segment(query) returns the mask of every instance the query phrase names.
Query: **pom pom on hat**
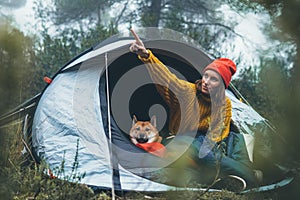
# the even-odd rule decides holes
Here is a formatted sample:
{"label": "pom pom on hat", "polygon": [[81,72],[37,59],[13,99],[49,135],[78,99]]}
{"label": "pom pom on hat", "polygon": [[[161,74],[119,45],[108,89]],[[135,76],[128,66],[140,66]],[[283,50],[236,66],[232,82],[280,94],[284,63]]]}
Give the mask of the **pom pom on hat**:
{"label": "pom pom on hat", "polygon": [[203,73],[208,70],[213,70],[217,72],[222,78],[224,82],[226,88],[228,88],[229,84],[231,80],[231,77],[235,74],[236,70],[236,64],[231,60],[227,58],[220,58],[215,60],[206,67],[204,68]]}

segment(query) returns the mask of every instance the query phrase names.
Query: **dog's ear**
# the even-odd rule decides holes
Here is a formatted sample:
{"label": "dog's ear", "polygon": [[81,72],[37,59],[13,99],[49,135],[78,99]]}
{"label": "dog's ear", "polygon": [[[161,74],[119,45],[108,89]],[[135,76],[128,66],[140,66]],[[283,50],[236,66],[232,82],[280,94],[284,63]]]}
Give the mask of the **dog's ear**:
{"label": "dog's ear", "polygon": [[156,127],[156,116],[154,114],[151,118],[151,121],[150,121],[153,126]]}
{"label": "dog's ear", "polygon": [[137,120],[136,116],[134,115],[133,114],[132,126],[136,124]]}

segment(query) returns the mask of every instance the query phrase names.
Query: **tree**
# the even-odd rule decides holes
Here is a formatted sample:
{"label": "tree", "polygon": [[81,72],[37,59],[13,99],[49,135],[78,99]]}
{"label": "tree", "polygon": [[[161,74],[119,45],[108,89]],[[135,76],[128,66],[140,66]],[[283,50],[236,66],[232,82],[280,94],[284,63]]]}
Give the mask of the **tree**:
{"label": "tree", "polygon": [[45,20],[53,24],[58,27],[64,25],[80,28],[88,27],[98,25],[104,25],[105,21],[110,19],[107,16],[107,9],[113,5],[116,0],[52,0],[47,3],[41,0],[36,0],[37,9],[44,10],[42,15]]}
{"label": "tree", "polygon": [[30,81],[29,74],[33,71],[32,66],[32,59],[34,56],[33,48],[32,47],[33,43],[31,39],[15,28],[10,26],[8,22],[1,24],[0,35],[0,92],[2,97],[0,104],[1,112],[2,114],[17,105],[29,95],[25,92],[27,88],[26,87]]}
{"label": "tree", "polygon": [[200,43],[205,50],[216,57],[225,56],[231,53],[225,49],[223,44],[234,39],[236,37],[242,37],[234,32],[234,27],[237,23],[232,19],[225,21],[223,18],[222,1],[216,0],[208,2],[203,0],[190,0],[186,1],[174,0],[111,0],[101,4],[102,1],[93,2],[95,1],[78,0],[74,1],[64,0],[51,0],[52,4],[45,7],[43,1],[39,0],[36,8],[41,9],[39,18],[44,21],[43,24],[49,28],[55,27],[55,32],[60,32],[68,27],[79,30],[82,32],[99,25],[99,24],[105,27],[109,26],[115,29],[126,26],[130,27],[133,25],[145,27],[160,27],[169,28],[187,35]]}
{"label": "tree", "polygon": [[[73,1],[70,5],[70,11],[66,6],[69,1],[63,1],[53,0],[54,4],[47,5],[42,1],[36,1],[36,8],[35,12],[37,17],[40,21],[41,30],[39,33],[41,39],[37,41],[35,45],[36,57],[35,81],[32,87],[38,92],[46,85],[42,81],[44,76],[52,77],[55,73],[71,59],[92,46],[118,32],[114,26],[105,26],[99,23],[83,28],[81,22],[84,17],[88,18],[93,16],[93,13],[97,10],[102,10],[107,5],[109,5],[107,1],[103,6],[101,3],[103,1],[88,1],[84,8],[81,8],[86,1],[81,0]],[[75,24],[81,24],[80,26],[70,26],[71,21]],[[51,12],[51,17],[45,16],[45,13],[48,13]],[[77,14],[81,13],[82,20]],[[55,34],[53,33],[53,29],[55,30]]]}
{"label": "tree", "polygon": [[[294,159],[299,160],[298,154],[300,138],[299,134],[300,126],[299,122],[300,114],[300,83],[300,36],[299,21],[300,15],[299,11],[300,7],[300,2],[296,0],[287,1],[281,0],[276,1],[272,0],[259,0],[255,1],[243,0],[242,3],[247,6],[254,8],[254,5],[262,7],[268,11],[272,20],[272,28],[265,27],[271,38],[281,41],[283,43],[289,43],[293,47],[287,49],[288,53],[281,54],[287,62],[281,62],[274,66],[279,66],[280,70],[274,68],[273,64],[269,62],[264,64],[269,65],[268,70],[274,71],[271,74],[275,75],[274,70],[277,70],[277,74],[285,75],[289,78],[274,78],[279,75],[276,75],[268,82],[273,83],[268,85],[268,89],[272,91],[278,91],[277,96],[272,97],[278,99],[277,105],[281,108],[275,112],[280,112],[282,117],[276,120],[277,127],[280,127],[282,137],[286,138],[289,144],[289,146],[294,148],[294,151],[290,151],[290,148],[285,148],[286,154],[293,154]],[[263,70],[261,77],[265,76],[270,75]],[[279,56],[273,54],[273,59],[278,60]],[[279,87],[278,83],[286,87]],[[288,75],[284,72],[288,70]]]}
{"label": "tree", "polygon": [[[30,83],[32,75],[32,58],[34,58],[34,53],[32,47],[32,42],[31,38],[24,36],[24,34],[17,29],[11,26],[8,21],[2,20],[3,23],[0,24],[0,91],[1,95],[0,108],[0,116],[1,116],[24,100],[30,95],[30,91],[27,87]],[[0,127],[0,196],[5,199],[10,199],[9,195],[11,190],[9,183],[8,177],[5,170],[7,167],[11,167],[8,161],[9,149],[12,143],[12,139],[15,135],[15,131],[9,130],[12,132],[6,131],[5,127]],[[6,182],[2,185],[2,180]]]}
{"label": "tree", "polygon": [[[287,94],[285,90],[283,96],[288,99],[288,103],[284,104],[285,110],[286,108],[287,117],[281,120],[280,124],[285,128],[282,133],[288,141],[294,148],[294,152],[289,151],[286,153],[292,154],[296,160],[300,161],[298,156],[300,139],[299,133],[300,127],[299,121],[300,117],[300,104],[299,106],[300,98],[300,40],[300,36],[299,21],[300,15],[299,11],[300,7],[300,2],[296,0],[286,1],[278,0],[280,1],[274,1],[266,0],[262,3],[271,13],[274,8],[279,8],[281,11],[279,16],[274,15],[274,21],[279,29],[274,35],[282,40],[295,42],[296,48],[296,53],[291,72],[291,80],[289,85],[290,89]],[[286,36],[288,37],[281,37]]]}
{"label": "tree", "polygon": [[234,20],[228,21],[223,21],[223,13],[219,11],[222,5],[222,1],[216,0],[212,1],[194,0],[181,1],[179,0],[148,0],[144,1],[138,0],[134,1],[134,6],[128,5],[128,1],[122,0],[120,4],[124,6],[120,10],[120,14],[116,17],[118,24],[128,24],[128,26],[137,25],[135,26],[150,27],[158,27],[169,28],[189,36],[199,43],[208,52],[216,57],[218,57],[225,53],[221,51],[220,44],[226,41],[239,35],[234,32],[234,27],[236,24]]}
{"label": "tree", "polygon": [[42,37],[42,41],[37,43],[36,50],[36,79],[37,81],[33,84],[36,91],[40,91],[45,85],[41,80],[43,80],[43,76],[52,76],[71,59],[78,55],[80,53],[94,45],[100,41],[104,40],[112,35],[117,33],[115,29],[111,28],[106,28],[100,25],[83,32],[72,28],[63,30],[61,34],[55,37],[50,35],[46,30],[41,33]]}

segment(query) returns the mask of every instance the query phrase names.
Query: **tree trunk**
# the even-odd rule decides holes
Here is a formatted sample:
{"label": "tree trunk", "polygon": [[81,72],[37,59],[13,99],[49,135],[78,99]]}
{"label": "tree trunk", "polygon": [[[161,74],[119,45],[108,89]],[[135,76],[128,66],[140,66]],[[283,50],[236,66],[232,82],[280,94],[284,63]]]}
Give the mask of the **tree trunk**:
{"label": "tree trunk", "polygon": [[143,26],[148,27],[157,27],[159,26],[161,11],[162,5],[161,7],[162,1],[163,0],[151,0],[151,4],[150,7],[147,8],[145,13],[142,17],[142,20]]}

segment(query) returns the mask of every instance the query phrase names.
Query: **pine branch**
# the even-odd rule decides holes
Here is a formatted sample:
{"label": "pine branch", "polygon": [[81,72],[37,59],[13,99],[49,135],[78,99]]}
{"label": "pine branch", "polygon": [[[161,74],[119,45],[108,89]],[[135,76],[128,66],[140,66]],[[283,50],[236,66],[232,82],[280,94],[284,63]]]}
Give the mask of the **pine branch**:
{"label": "pine branch", "polygon": [[242,38],[243,39],[244,39],[243,36],[234,31],[232,28],[221,23],[215,22],[209,22],[201,23],[203,22],[199,23],[201,22],[188,21],[177,19],[172,18],[168,17],[163,17],[160,19],[165,20],[175,20],[181,23],[189,25],[206,26],[218,26],[224,28],[228,30],[234,34]]}
{"label": "pine branch", "polygon": [[127,1],[124,6],[121,12],[118,16],[116,20],[115,19],[115,24],[117,28],[119,22],[123,16],[123,15],[127,9],[127,7],[129,3],[130,0],[127,0]]}

